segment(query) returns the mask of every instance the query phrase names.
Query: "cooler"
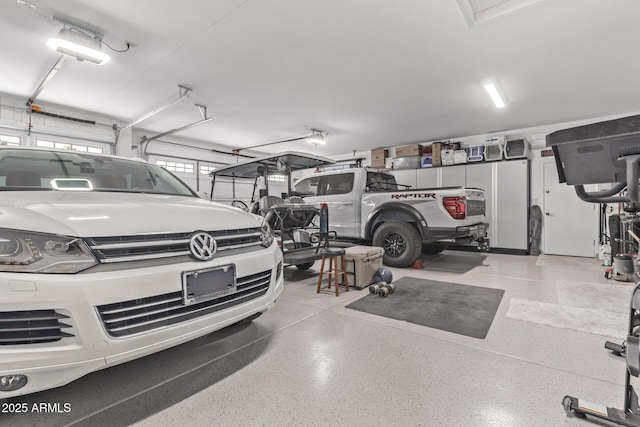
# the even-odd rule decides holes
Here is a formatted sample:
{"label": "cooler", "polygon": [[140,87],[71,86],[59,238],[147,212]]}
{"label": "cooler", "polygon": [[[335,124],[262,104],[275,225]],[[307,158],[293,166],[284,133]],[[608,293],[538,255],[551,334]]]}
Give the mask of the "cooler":
{"label": "cooler", "polygon": [[373,281],[373,277],[376,271],[382,267],[382,262],[384,253],[384,249],[380,247],[362,246],[354,246],[345,249],[345,254],[346,268],[350,285],[358,289],[367,288]]}

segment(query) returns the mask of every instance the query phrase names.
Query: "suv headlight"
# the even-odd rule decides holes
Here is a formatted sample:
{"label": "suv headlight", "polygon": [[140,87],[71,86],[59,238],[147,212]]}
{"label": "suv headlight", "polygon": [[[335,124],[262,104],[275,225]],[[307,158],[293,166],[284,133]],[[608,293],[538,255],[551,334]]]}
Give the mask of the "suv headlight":
{"label": "suv headlight", "polygon": [[273,242],[275,238],[270,226],[264,219],[261,225],[261,242],[262,246],[266,247],[270,247]]}
{"label": "suv headlight", "polygon": [[52,273],[76,273],[97,264],[96,260],[87,246],[81,239],[71,237],[14,230],[0,229],[0,271],[11,272]]}

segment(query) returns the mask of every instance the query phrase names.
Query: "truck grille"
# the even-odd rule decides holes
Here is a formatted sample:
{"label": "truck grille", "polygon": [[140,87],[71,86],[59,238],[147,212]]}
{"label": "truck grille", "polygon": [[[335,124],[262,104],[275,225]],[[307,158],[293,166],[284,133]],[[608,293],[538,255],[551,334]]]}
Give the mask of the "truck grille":
{"label": "truck grille", "polygon": [[485,200],[471,200],[467,199],[467,216],[474,216],[485,215]]}
{"label": "truck grille", "polygon": [[241,304],[262,296],[267,292],[271,277],[271,269],[263,272],[237,279],[237,291],[211,300],[186,306],[182,304],[183,292],[179,291],[161,295],[100,306],[96,308],[108,334],[113,337],[123,337],[157,329],[196,318]]}
{"label": "truck grille", "polygon": [[[87,242],[101,263],[114,263],[128,261],[144,260],[189,255],[189,244],[192,233],[180,233],[107,237],[96,237],[87,239]],[[261,237],[260,228],[237,229],[207,232],[216,239],[218,251],[222,251],[253,246],[261,245]]]}
{"label": "truck grille", "polygon": [[62,331],[63,328],[72,328],[59,320],[70,318],[53,310],[30,310],[28,311],[4,311],[0,312],[0,345],[13,345],[45,343],[58,341],[66,337],[72,337],[75,335]]}

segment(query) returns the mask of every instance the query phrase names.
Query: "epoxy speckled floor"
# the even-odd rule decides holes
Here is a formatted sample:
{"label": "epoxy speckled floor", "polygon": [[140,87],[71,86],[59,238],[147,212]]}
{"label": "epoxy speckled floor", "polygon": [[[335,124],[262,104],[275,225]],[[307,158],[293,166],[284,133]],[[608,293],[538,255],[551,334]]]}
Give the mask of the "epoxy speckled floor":
{"label": "epoxy speckled floor", "polygon": [[593,287],[598,285],[629,287],[633,285],[605,280],[596,260],[545,256],[533,257],[446,251],[439,255],[424,258],[424,269],[393,269],[395,277],[409,276],[506,290],[486,339],[481,340],[344,308],[369,292],[353,290],[338,297],[315,293],[314,277],[287,267],[285,292],[275,308],[249,325],[236,325],[184,345],[87,376],[67,386],[14,400],[18,402],[70,402],[73,411],[59,414],[0,414],[0,425],[17,426],[29,425],[168,426],[273,426],[586,426],[594,424],[565,415],[560,400],[567,394],[618,408],[623,404],[624,360],[610,355],[602,346],[607,337],[506,318],[511,298],[559,304],[558,290],[569,282],[586,282]]}

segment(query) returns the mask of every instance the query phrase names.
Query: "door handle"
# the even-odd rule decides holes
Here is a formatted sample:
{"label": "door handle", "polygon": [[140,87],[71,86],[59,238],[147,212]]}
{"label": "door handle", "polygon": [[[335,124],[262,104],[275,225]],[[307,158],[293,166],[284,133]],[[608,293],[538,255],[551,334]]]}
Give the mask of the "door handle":
{"label": "door handle", "polygon": [[340,203],[345,206],[349,205],[353,205],[355,203],[353,202],[342,202],[344,203]]}
{"label": "door handle", "polygon": [[550,216],[550,212],[546,212],[545,214],[546,216]]}

